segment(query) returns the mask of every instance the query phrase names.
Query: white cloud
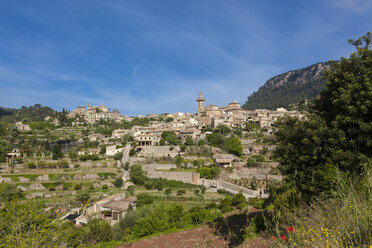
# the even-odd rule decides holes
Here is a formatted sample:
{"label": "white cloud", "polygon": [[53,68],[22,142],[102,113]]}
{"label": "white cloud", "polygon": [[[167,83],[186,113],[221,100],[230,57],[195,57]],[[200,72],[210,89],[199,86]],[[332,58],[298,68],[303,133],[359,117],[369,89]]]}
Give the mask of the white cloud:
{"label": "white cloud", "polygon": [[336,7],[351,11],[357,13],[365,12],[370,10],[372,6],[372,1],[370,0],[328,0],[329,3]]}

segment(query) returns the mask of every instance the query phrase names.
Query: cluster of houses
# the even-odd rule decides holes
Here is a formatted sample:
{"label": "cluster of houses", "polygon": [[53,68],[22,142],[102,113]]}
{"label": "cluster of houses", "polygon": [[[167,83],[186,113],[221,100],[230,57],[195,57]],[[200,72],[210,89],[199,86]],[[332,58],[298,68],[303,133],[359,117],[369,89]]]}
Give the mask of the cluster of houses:
{"label": "cluster of houses", "polygon": [[200,92],[199,96],[196,100],[198,104],[197,113],[197,118],[199,125],[203,125],[212,127],[216,127],[220,125],[224,125],[230,127],[234,127],[239,126],[244,127],[245,123],[251,122],[263,128],[271,129],[274,123],[277,119],[286,115],[292,116],[296,116],[300,117],[301,113],[294,111],[288,111],[284,108],[279,108],[275,110],[260,109],[256,110],[248,110],[242,109],[240,104],[235,99],[230,103],[226,106],[220,107],[216,105],[212,105],[204,106],[205,100],[203,97],[202,92]]}
{"label": "cluster of houses", "polygon": [[[113,136],[119,138],[129,133],[133,136],[138,146],[154,146],[159,145],[161,138],[162,131],[173,131],[180,137],[185,138],[187,135],[196,140],[205,138],[205,133],[200,132],[203,127],[210,127],[214,128],[223,125],[229,127],[240,127],[244,128],[247,123],[254,123],[262,128],[266,128],[268,132],[272,132],[272,128],[275,121],[279,118],[285,115],[302,117],[302,114],[296,111],[288,111],[284,108],[280,108],[276,110],[269,110],[263,109],[250,111],[241,108],[241,105],[235,100],[227,106],[221,107],[213,105],[204,106],[205,99],[200,91],[199,99],[197,98],[198,107],[196,115],[188,113],[183,113],[167,114],[166,117],[172,117],[173,121],[167,122],[151,121],[148,127],[139,126],[135,126],[130,130],[116,130],[113,132]],[[157,115],[151,115],[151,117],[160,117]]]}
{"label": "cluster of houses", "polygon": [[75,109],[69,112],[67,116],[70,118],[79,117],[83,117],[84,121],[88,122],[89,123],[94,123],[100,119],[107,120],[122,121],[125,117],[119,114],[121,113],[117,110],[114,110],[110,112],[108,108],[104,105],[103,104],[99,106],[92,105],[88,103],[86,107],[84,106],[79,106]]}
{"label": "cluster of houses", "polygon": [[[189,132],[196,135],[195,130],[205,126],[214,128],[220,125],[224,125],[230,127],[244,126],[248,121],[256,124],[263,128],[271,129],[275,121],[280,117],[285,115],[296,116],[302,116],[298,111],[288,111],[282,107],[275,110],[260,109],[256,110],[248,110],[242,109],[240,103],[234,100],[226,106],[209,105],[205,106],[205,100],[201,91],[197,100],[197,114],[179,112],[172,114],[167,113],[162,115],[154,114],[147,115],[147,117],[157,119],[161,116],[166,117],[170,117],[174,120],[168,123],[156,121],[151,122],[149,127],[145,130],[141,127],[135,127],[131,131],[140,137],[138,141],[143,140],[143,145],[156,145],[159,141],[156,132],[166,129],[172,129],[176,132]],[[70,118],[79,116],[89,123],[93,123],[101,119],[118,121],[125,120],[129,121],[134,118],[123,116],[116,110],[110,112],[108,108],[103,105],[97,106],[88,104],[87,107],[81,106],[67,114]],[[124,130],[118,130],[113,133],[113,137],[120,137],[128,132]],[[142,134],[148,134],[145,136],[141,138]]]}
{"label": "cluster of houses", "polygon": [[[242,109],[240,103],[234,100],[226,106],[209,105],[205,106],[205,100],[201,91],[197,100],[197,114],[185,113],[178,112],[173,114],[166,113],[161,115],[155,114],[150,114],[146,116],[158,120],[156,121],[151,121],[148,126],[134,126],[130,129],[119,129],[113,130],[111,137],[107,135],[93,134],[89,136],[90,141],[101,140],[107,145],[110,145],[109,139],[120,139],[128,134],[134,137],[134,141],[141,147],[159,145],[161,140],[161,134],[165,131],[173,131],[180,137],[184,139],[188,136],[197,141],[204,138],[206,134],[201,131],[203,127],[209,127],[214,128],[221,125],[229,127],[240,127],[244,128],[247,123],[254,123],[262,128],[266,128],[271,134],[274,122],[279,118],[285,115],[301,117],[302,113],[295,111],[288,111],[283,108],[272,110],[261,109],[255,110],[248,110]],[[108,108],[103,105],[97,106],[88,104],[87,107],[81,106],[69,113],[67,117],[82,117],[87,123],[93,123],[101,119],[118,121],[125,120],[129,121],[134,118],[122,115],[116,110],[110,112]],[[122,148],[117,148],[112,144],[106,149],[106,155],[111,156],[122,151]],[[26,131],[30,129],[28,125],[17,122],[16,127],[20,130]],[[82,151],[80,153],[96,154],[100,151],[96,150]],[[158,121],[161,116],[167,118],[171,118],[170,122]]]}

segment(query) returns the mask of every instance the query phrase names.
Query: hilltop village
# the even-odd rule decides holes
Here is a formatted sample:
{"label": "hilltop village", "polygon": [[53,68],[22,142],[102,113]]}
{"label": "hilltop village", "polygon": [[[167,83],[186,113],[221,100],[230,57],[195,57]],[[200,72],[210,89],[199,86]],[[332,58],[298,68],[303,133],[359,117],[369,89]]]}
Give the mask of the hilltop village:
{"label": "hilltop village", "polygon": [[[275,111],[263,109],[255,110],[248,110],[242,109],[240,104],[235,99],[226,106],[220,107],[216,105],[210,105],[204,106],[205,100],[201,91],[197,100],[197,114],[185,113],[179,112],[171,114],[167,113],[163,114],[149,114],[145,117],[152,119],[147,126],[133,126],[130,130],[126,129],[116,129],[112,131],[112,138],[121,138],[128,133],[133,136],[138,146],[159,146],[162,132],[167,131],[175,132],[178,136],[183,138],[190,136],[197,141],[206,137],[202,130],[209,128],[214,129],[220,126],[224,126],[228,128],[246,128],[247,123],[254,124],[266,130],[266,132],[271,133],[274,122],[279,118],[285,115],[301,117],[302,115],[296,111],[288,111],[283,108],[279,108]],[[108,108],[104,105],[98,106],[91,106],[90,104],[86,107],[80,106],[76,109],[71,111],[67,116],[71,118],[82,119],[86,122],[91,123],[101,120],[112,120],[116,122],[125,121],[131,122],[135,117],[128,117],[121,115],[117,110],[110,112]],[[84,123],[75,122],[74,125],[80,125]]]}
{"label": "hilltop village", "polygon": [[[150,114],[146,116],[128,117],[115,110],[111,111],[104,105],[96,106],[89,104],[85,107],[80,106],[71,111],[65,111],[44,117],[44,121],[33,121],[26,118],[13,124],[2,125],[4,140],[8,140],[0,171],[0,182],[9,184],[27,201],[42,199],[60,220],[66,220],[78,226],[87,225],[94,219],[102,220],[116,228],[120,221],[125,222],[128,213],[140,211],[147,205],[157,202],[170,206],[181,201],[181,206],[192,215],[195,208],[203,209],[208,213],[210,207],[219,209],[221,213],[244,208],[247,204],[259,207],[263,200],[270,195],[269,187],[282,180],[276,162],[272,160],[271,153],[275,148],[273,134],[275,120],[287,115],[301,117],[302,113],[281,108],[275,111],[263,109],[250,111],[241,108],[240,104],[234,100],[226,106],[205,105],[206,100],[201,91],[196,100],[196,114],[188,113],[180,113]],[[34,110],[42,108],[35,105]]]}

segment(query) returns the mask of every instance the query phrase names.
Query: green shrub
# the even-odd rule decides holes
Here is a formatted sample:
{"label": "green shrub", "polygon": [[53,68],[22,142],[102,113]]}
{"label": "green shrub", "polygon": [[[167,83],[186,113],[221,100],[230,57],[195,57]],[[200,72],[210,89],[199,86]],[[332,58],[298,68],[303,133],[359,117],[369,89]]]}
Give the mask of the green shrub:
{"label": "green shrub", "polygon": [[63,183],[63,190],[67,190],[71,188],[71,183]]}
{"label": "green shrub", "polygon": [[179,189],[181,190],[177,190],[177,195],[179,195],[186,194],[186,190],[184,189]]}
{"label": "green shrub", "polygon": [[131,180],[134,184],[143,185],[146,179],[146,172],[142,170],[142,166],[140,165],[133,165],[130,169],[130,178]]}
{"label": "green shrub", "polygon": [[214,164],[207,167],[199,167],[197,170],[197,171],[200,175],[201,178],[211,179],[215,178],[214,179],[218,178],[221,172],[221,171],[220,167]]}
{"label": "green shrub", "polygon": [[102,179],[106,179],[110,177],[113,178],[115,178],[117,174],[115,173],[107,172],[103,172],[105,173],[97,173],[97,174],[100,178],[100,179],[104,180]]}
{"label": "green shrub", "polygon": [[27,168],[30,169],[36,169],[37,167],[35,163],[33,162],[30,162],[26,163]]}
{"label": "green shrub", "polygon": [[129,193],[132,197],[134,194],[135,186],[131,185],[130,186],[129,185],[127,189]]}
{"label": "green shrub", "polygon": [[140,207],[145,205],[152,204],[154,201],[154,197],[153,197],[146,193],[142,193],[137,196],[137,206]]}
{"label": "green shrub", "polygon": [[82,186],[82,184],[80,183],[74,185],[74,190],[81,190]]}
{"label": "green shrub", "polygon": [[252,158],[255,159],[256,162],[265,162],[265,156],[260,154],[256,155],[253,155]]}
{"label": "green shrub", "polygon": [[168,188],[166,189],[164,194],[166,195],[170,195],[172,193],[172,189],[170,188]]}
{"label": "green shrub", "polygon": [[247,202],[247,201],[243,194],[241,193],[237,193],[239,194],[234,195],[231,202],[231,205],[236,206],[238,206]]}
{"label": "green shrub", "polygon": [[120,177],[119,177],[115,179],[114,183],[113,183],[115,187],[120,188],[123,186],[123,179]]}
{"label": "green shrub", "polygon": [[113,160],[118,160],[122,159],[123,155],[123,152],[118,152],[120,153],[116,153],[113,158],[115,159]]}

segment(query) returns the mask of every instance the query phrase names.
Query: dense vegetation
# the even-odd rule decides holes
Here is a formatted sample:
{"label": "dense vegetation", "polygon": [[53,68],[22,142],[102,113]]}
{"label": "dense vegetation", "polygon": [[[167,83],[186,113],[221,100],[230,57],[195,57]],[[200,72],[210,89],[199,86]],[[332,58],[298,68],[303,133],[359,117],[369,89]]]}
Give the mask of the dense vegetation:
{"label": "dense vegetation", "polygon": [[[274,154],[280,164],[279,169],[285,177],[285,183],[270,193],[276,207],[276,234],[282,232],[281,225],[296,226],[303,225],[308,229],[290,233],[292,241],[303,247],[313,242],[312,247],[365,247],[372,243],[371,231],[372,227],[372,182],[371,178],[372,168],[372,60],[372,52],[369,47],[372,41],[371,32],[361,38],[350,42],[358,50],[348,58],[343,58],[338,62],[330,62],[334,70],[327,70],[325,75],[327,79],[326,89],[322,91],[311,110],[313,112],[303,119],[288,117],[284,118],[277,123],[278,127],[275,133],[277,140],[277,148]],[[326,234],[329,238],[322,240]]]}
{"label": "dense vegetation", "polygon": [[229,153],[238,156],[242,155],[243,149],[240,139],[234,136],[229,137],[231,138],[226,138],[222,133],[216,132],[211,134],[207,135],[207,139],[210,145],[213,146],[218,147],[225,150]]}
{"label": "dense vegetation", "polygon": [[52,117],[55,115],[55,111],[49,107],[43,106],[39,104],[35,104],[34,106],[30,106],[30,107],[23,106],[19,109],[9,108],[0,107],[0,121],[13,122],[15,122],[25,120],[30,122],[31,121],[44,121],[44,118],[48,116]]}
{"label": "dense vegetation", "polygon": [[281,74],[270,79],[257,91],[250,95],[245,103],[242,107],[249,110],[260,109],[275,109],[281,107],[287,107],[291,104],[298,104],[305,99],[310,100],[314,99],[325,86],[325,80],[321,75],[329,65],[328,63],[319,63],[308,67],[296,70]]}

